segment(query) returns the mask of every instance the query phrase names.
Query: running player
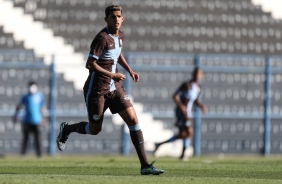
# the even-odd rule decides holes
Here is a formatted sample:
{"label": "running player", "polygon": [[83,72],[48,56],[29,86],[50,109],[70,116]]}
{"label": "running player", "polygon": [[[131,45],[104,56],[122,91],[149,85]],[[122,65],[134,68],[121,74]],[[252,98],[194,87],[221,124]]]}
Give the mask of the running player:
{"label": "running player", "polygon": [[126,77],[123,73],[118,73],[117,64],[120,64],[130,75],[134,82],[139,82],[139,75],[131,69],[121,52],[124,36],[120,29],[122,25],[124,18],[121,7],[116,5],[110,5],[105,10],[105,19],[107,26],[98,33],[92,42],[88,59],[87,58],[86,67],[89,71],[89,75],[83,88],[85,101],[87,108],[89,122],[81,122],[70,125],[64,121],[61,125],[59,134],[57,138],[57,145],[59,150],[64,150],[70,133],[75,132],[82,134],[86,134],[97,135],[101,130],[103,121],[104,113],[108,107],[113,114],[118,113],[128,126],[132,142],[135,147],[141,165],[140,174],[145,175],[152,174],[156,175],[164,173],[164,170],[160,170],[154,167],[152,162],[150,165],[147,160],[144,144],[143,134],[136,115],[135,110],[130,101],[123,87],[122,82]]}
{"label": "running player", "polygon": [[167,140],[163,142],[157,143],[155,145],[155,149],[153,153],[154,154],[155,154],[158,148],[163,144],[175,141],[177,139],[183,138],[183,147],[180,158],[181,160],[185,160],[185,151],[190,145],[193,134],[193,128],[191,120],[192,113],[192,109],[194,104],[198,105],[201,108],[202,112],[206,113],[207,112],[207,108],[200,102],[199,97],[200,91],[201,89],[199,83],[203,76],[203,73],[201,69],[197,68],[195,68],[192,75],[192,80],[185,81],[185,82],[181,84],[179,88],[176,91],[173,96],[173,99],[176,105],[176,111],[175,109],[176,117],[176,124],[175,124],[178,128],[178,133]]}

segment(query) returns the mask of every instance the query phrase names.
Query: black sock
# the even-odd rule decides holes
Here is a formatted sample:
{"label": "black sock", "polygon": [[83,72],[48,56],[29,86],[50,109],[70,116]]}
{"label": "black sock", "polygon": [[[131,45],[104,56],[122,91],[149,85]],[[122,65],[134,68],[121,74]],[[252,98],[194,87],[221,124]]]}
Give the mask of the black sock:
{"label": "black sock", "polygon": [[147,159],[145,150],[144,145],[144,143],[143,134],[141,130],[137,130],[139,131],[130,131],[130,134],[132,142],[135,148],[140,161],[141,167],[142,168],[143,168],[149,165]]}
{"label": "black sock", "polygon": [[182,151],[180,158],[183,159],[184,157],[185,152],[186,148],[187,147],[183,146]]}
{"label": "black sock", "polygon": [[80,123],[70,124],[72,125],[67,125],[64,130],[67,135],[68,135],[73,132],[76,132],[80,134],[86,134],[85,127],[88,122],[78,122]]}

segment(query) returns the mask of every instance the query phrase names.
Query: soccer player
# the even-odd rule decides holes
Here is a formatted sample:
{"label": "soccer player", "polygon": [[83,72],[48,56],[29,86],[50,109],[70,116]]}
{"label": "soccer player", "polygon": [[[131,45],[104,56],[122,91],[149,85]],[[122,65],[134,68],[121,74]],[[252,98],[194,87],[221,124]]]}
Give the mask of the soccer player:
{"label": "soccer player", "polygon": [[90,52],[86,63],[86,67],[89,71],[89,75],[83,88],[85,101],[87,108],[89,122],[81,122],[69,125],[68,123],[64,122],[60,125],[60,131],[57,140],[57,145],[59,150],[64,150],[70,133],[75,132],[82,134],[86,134],[97,135],[101,130],[103,121],[104,113],[108,107],[113,114],[118,113],[128,126],[132,142],[135,148],[140,161],[141,166],[140,173],[144,175],[152,174],[156,175],[164,173],[164,170],[160,170],[154,167],[153,163],[149,164],[147,160],[144,144],[143,134],[136,115],[135,110],[131,103],[129,98],[126,93],[122,84],[122,81],[126,78],[124,74],[118,72],[117,68],[117,64],[120,64],[130,75],[134,82],[139,82],[139,75],[131,69],[121,52],[124,36],[120,29],[124,19],[122,12],[122,7],[117,5],[110,5],[105,10],[105,20],[108,25],[98,33],[92,42],[90,48]]}
{"label": "soccer player", "polygon": [[158,143],[155,144],[155,149],[152,154],[155,154],[158,148],[163,144],[175,141],[177,139],[182,139],[183,141],[183,147],[180,158],[182,160],[186,160],[185,155],[185,151],[190,145],[193,134],[193,128],[191,120],[192,113],[192,109],[194,104],[198,105],[201,108],[202,112],[206,113],[207,109],[202,103],[199,99],[200,90],[201,90],[199,83],[203,76],[203,73],[201,69],[197,68],[195,68],[192,75],[192,79],[184,82],[180,86],[175,92],[173,95],[173,99],[176,105],[176,111],[175,109],[176,118],[176,122],[175,124],[178,128],[178,134],[174,135],[166,141]]}
{"label": "soccer player", "polygon": [[25,155],[26,153],[28,140],[29,138],[29,134],[33,133],[34,135],[34,140],[36,151],[36,156],[41,157],[40,133],[40,124],[44,124],[44,97],[42,93],[38,91],[38,87],[36,83],[37,82],[31,81],[28,83],[28,93],[22,96],[20,103],[16,106],[16,110],[14,115],[13,118],[14,123],[18,122],[17,121],[18,114],[21,108],[25,107],[25,114],[24,118],[22,122],[22,126],[23,136],[21,148],[21,155]]}

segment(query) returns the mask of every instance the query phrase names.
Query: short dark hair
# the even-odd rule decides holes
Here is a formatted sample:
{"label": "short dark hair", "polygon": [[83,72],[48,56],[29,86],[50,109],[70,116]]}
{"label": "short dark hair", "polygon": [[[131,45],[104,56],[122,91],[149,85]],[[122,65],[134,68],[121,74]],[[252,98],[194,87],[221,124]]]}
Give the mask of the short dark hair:
{"label": "short dark hair", "polygon": [[118,5],[112,5],[108,6],[105,10],[105,16],[108,17],[110,13],[111,12],[116,11],[120,11],[122,14],[122,7]]}
{"label": "short dark hair", "polygon": [[38,84],[34,81],[29,81],[28,84],[28,86],[36,85]]}

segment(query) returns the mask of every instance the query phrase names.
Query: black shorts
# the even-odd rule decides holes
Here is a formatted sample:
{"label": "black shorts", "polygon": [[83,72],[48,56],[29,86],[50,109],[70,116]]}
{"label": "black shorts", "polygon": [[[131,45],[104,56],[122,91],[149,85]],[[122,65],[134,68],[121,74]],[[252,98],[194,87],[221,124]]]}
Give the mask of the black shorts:
{"label": "black shorts", "polygon": [[176,122],[175,125],[179,128],[181,129],[186,128],[192,126],[192,121],[190,120],[186,120],[185,114],[184,116],[183,114],[179,108],[178,107],[175,111],[176,118]]}
{"label": "black shorts", "polygon": [[130,100],[123,87],[120,87],[115,90],[104,95],[90,95],[87,99],[86,96],[86,92],[84,92],[85,96],[85,100],[87,108],[88,114],[88,118],[89,122],[98,122],[102,117],[103,119],[104,112],[109,108],[112,114],[118,113],[130,107],[132,107],[132,104]]}

